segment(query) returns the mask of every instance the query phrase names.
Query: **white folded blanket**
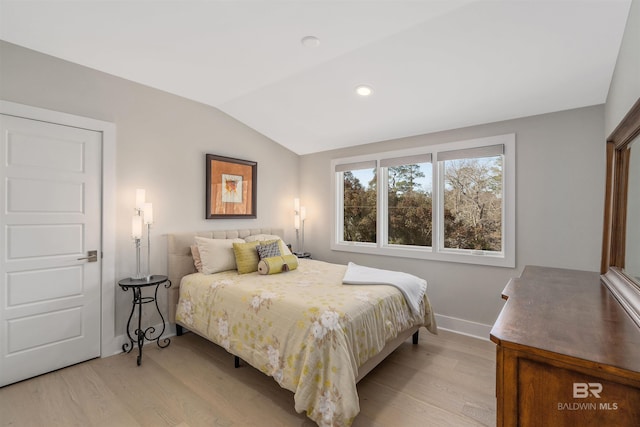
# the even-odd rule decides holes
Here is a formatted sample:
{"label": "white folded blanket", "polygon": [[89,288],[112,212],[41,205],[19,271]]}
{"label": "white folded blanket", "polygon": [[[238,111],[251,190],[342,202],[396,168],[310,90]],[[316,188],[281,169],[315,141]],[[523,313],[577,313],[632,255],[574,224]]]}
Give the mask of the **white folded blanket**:
{"label": "white folded blanket", "polygon": [[407,273],[366,267],[349,262],[343,280],[343,284],[358,285],[390,285],[396,287],[402,292],[409,307],[415,315],[420,315],[420,306],[427,288],[427,282],[423,279]]}

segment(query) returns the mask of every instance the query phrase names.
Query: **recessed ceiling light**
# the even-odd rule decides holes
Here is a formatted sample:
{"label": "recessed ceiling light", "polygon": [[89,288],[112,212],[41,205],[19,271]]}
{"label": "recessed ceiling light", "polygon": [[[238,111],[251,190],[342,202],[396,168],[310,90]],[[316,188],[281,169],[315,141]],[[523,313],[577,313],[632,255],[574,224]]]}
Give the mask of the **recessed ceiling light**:
{"label": "recessed ceiling light", "polygon": [[360,85],[356,87],[356,93],[359,95],[364,97],[369,96],[373,93],[373,89],[369,86],[365,85]]}
{"label": "recessed ceiling light", "polygon": [[313,36],[306,36],[301,39],[301,41],[302,45],[309,48],[313,48],[319,46],[320,42],[320,41],[317,37]]}

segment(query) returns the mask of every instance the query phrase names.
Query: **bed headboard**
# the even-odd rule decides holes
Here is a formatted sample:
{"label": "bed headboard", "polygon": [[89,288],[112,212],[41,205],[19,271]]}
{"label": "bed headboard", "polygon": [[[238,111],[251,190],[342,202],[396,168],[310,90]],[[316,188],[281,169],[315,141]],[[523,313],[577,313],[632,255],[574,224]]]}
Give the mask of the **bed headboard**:
{"label": "bed headboard", "polygon": [[168,277],[172,284],[168,292],[169,312],[169,323],[175,323],[175,318],[176,308],[179,297],[179,290],[180,282],[183,276],[196,272],[191,253],[191,245],[195,244],[195,237],[199,236],[208,238],[223,239],[245,238],[252,235],[265,234],[277,235],[284,239],[284,230],[280,228],[261,228],[257,229],[215,230],[192,232],[186,232],[167,235],[167,265]]}

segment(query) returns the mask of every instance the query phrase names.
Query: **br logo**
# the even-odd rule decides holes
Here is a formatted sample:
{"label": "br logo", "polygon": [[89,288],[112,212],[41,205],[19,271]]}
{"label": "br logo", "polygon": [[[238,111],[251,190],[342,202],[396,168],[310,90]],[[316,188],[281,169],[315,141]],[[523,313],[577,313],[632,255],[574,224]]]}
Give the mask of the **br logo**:
{"label": "br logo", "polygon": [[600,394],[603,389],[602,383],[573,383],[573,398],[588,398],[590,395],[596,398],[601,398]]}

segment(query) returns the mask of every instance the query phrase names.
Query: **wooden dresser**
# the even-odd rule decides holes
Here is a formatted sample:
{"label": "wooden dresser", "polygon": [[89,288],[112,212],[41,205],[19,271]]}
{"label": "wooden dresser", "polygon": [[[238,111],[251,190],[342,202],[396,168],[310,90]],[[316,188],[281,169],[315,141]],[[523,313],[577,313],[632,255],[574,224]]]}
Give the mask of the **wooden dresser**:
{"label": "wooden dresser", "polygon": [[541,267],[527,266],[520,278],[510,280],[503,292],[503,298],[507,300],[491,332],[491,340],[497,344],[497,361],[496,382],[498,426],[598,426],[640,426],[640,330],[600,280],[599,273]]}

